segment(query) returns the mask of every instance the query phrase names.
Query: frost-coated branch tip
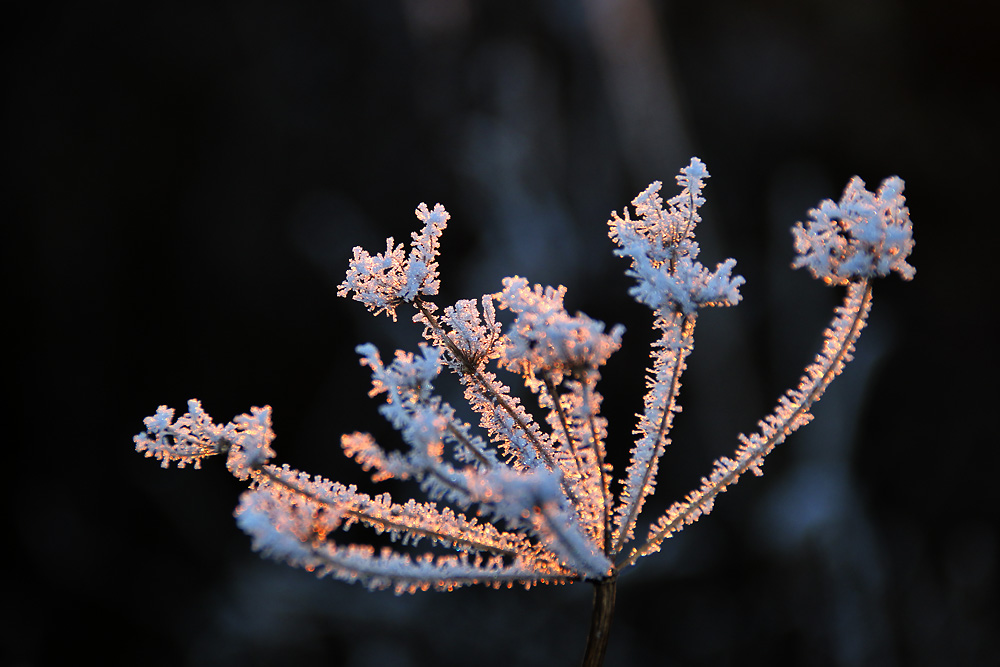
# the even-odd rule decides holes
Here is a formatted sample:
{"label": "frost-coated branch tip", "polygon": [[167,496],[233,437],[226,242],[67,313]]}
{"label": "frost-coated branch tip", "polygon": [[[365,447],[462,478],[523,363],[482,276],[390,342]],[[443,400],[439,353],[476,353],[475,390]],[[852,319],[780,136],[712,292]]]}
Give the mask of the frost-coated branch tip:
{"label": "frost-coated branch tip", "polygon": [[792,268],[808,268],[812,275],[829,284],[844,284],[854,279],[887,275],[894,270],[905,280],[912,280],[916,270],[906,261],[914,246],[911,223],[903,194],[904,181],[896,176],[884,180],[876,193],[868,191],[863,180],[855,175],[847,185],[839,202],[827,199],[809,211],[807,223],[798,222],[792,229],[796,256]]}
{"label": "frost-coated branch tip", "polygon": [[360,247],[355,247],[346,278],[338,287],[337,294],[342,297],[353,293],[353,299],[362,303],[375,315],[385,312],[395,320],[395,309],[401,302],[411,302],[420,297],[436,296],[440,285],[438,273],[437,256],[439,252],[439,240],[450,216],[441,204],[436,204],[432,211],[423,202],[415,211],[416,216],[424,225],[420,232],[413,232],[410,251],[407,255],[402,244],[396,245],[392,237],[387,238],[386,251],[373,256]]}
{"label": "frost-coated branch tip", "polygon": [[701,249],[695,239],[695,228],[701,220],[699,209],[705,201],[701,193],[709,173],[699,158],[693,158],[676,179],[683,190],[668,201],[666,211],[659,193],[662,183],[654,182],[632,201],[639,219],[633,220],[626,209],[622,218],[614,211],[609,222],[609,236],[619,245],[614,254],[632,259],[632,266],[626,273],[637,280],[637,284],[628,290],[632,297],[657,312],[679,311],[688,314],[695,313],[701,307],[735,305],[741,298],[739,287],[746,282],[742,276],[732,274],[736,262],[731,258],[718,265],[713,273],[696,260]]}

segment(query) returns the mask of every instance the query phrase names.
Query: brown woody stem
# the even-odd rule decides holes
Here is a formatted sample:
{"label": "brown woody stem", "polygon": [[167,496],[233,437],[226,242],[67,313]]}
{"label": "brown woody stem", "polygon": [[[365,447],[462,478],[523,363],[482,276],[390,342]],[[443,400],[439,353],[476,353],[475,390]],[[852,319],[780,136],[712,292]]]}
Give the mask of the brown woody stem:
{"label": "brown woody stem", "polygon": [[582,663],[583,667],[601,667],[604,661],[614,610],[616,593],[617,573],[608,578],[593,582],[595,588],[593,612],[587,642],[585,655]]}

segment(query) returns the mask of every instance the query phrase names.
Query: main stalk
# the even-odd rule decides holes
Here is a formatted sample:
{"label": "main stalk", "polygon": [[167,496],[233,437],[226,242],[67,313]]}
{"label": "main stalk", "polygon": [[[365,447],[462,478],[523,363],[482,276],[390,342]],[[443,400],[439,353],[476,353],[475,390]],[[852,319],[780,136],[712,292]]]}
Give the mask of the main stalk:
{"label": "main stalk", "polygon": [[594,582],[595,590],[591,624],[588,636],[585,655],[582,663],[583,667],[602,667],[604,660],[614,611],[616,592],[617,572],[606,579]]}

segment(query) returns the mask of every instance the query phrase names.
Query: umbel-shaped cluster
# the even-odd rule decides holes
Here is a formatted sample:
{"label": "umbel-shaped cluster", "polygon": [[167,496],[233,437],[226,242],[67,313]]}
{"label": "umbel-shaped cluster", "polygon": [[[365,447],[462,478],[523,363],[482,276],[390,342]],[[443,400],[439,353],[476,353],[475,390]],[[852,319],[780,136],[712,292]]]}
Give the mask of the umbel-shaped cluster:
{"label": "umbel-shaped cluster", "polygon": [[[381,412],[403,438],[405,450],[385,450],[367,433],[344,434],[341,447],[378,481],[392,478],[416,480],[430,500],[395,502],[386,493],[374,497],[334,481],[275,464],[269,407],[255,408],[224,426],[216,425],[193,399],[182,417],[162,405],[135,438],[136,451],[182,467],[216,454],[227,455],[229,471],[250,483],[236,510],[237,522],[262,553],[325,575],[400,592],[451,588],[476,583],[496,586],[611,580],[640,557],[658,550],[665,539],[711,510],[716,496],[748,470],[758,474],[766,453],[811,419],[810,408],[849,360],[871,305],[871,279],[894,270],[909,280],[915,271],[905,260],[914,245],[900,178],[887,179],[875,195],[853,178],[839,203],[824,201],[794,228],[797,267],[804,267],[828,283],[847,286],[847,294],[826,331],[820,353],[753,434],[741,435],[734,457],[720,459],[701,485],[650,523],[642,540],[635,537],[644,502],[654,489],[659,462],[667,444],[700,308],[737,304],[744,279],[732,273],[736,261],[729,259],[711,270],[700,264],[695,234],[708,169],[695,157],[676,179],[681,191],[664,204],[656,181],[632,201],[637,218],[614,213],[608,223],[617,254],[630,260],[631,296],[652,310],[653,342],[643,412],[638,418],[629,467],[616,477],[606,458],[608,432],[597,387],[601,367],[621,345],[623,330],[565,310],[565,289],[532,285],[522,277],[505,278],[500,292],[439,307],[438,242],[450,216],[441,205],[416,209],[422,228],[413,234],[409,250],[388,238],[385,252],[373,255],[357,247],[338,295],[352,297],[377,315],[409,307],[425,338],[415,352],[397,351],[387,362],[371,343],[356,348],[372,376],[371,396],[384,396]],[[433,387],[443,371],[457,376],[479,428],[462,421]],[[395,545],[377,550],[370,545],[338,542],[335,537],[357,523],[389,535]],[[538,423],[500,376],[520,379],[539,404],[546,423]],[[436,551],[414,556],[414,545],[425,539]]]}

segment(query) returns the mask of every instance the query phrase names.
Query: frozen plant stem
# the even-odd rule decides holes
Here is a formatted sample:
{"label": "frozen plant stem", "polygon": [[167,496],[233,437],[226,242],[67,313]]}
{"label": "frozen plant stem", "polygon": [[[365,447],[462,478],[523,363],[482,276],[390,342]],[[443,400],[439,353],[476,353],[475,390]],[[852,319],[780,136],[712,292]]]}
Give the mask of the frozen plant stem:
{"label": "frozen plant stem", "polygon": [[617,574],[594,583],[594,599],[590,629],[588,635],[585,653],[583,661],[583,667],[599,667],[603,664],[609,638],[615,603],[617,580]]}
{"label": "frozen plant stem", "polygon": [[[400,593],[481,584],[497,588],[587,581],[594,585],[594,605],[583,665],[602,665],[608,642],[619,575],[640,558],[659,550],[665,540],[711,511],[719,494],[749,470],[758,476],[767,453],[811,419],[811,407],[850,360],[871,306],[873,279],[895,271],[908,281],[915,271],[905,260],[914,246],[901,178],[889,178],[873,193],[855,176],[838,202],[825,200],[794,228],[795,268],[804,267],[827,284],[846,286],[847,295],[824,333],[823,346],[794,389],[786,391],[751,436],[741,435],[734,456],[719,459],[699,486],[648,526],[644,540],[635,534],[645,501],[654,491],[659,462],[668,444],[700,308],[736,305],[744,279],[732,273],[736,261],[729,259],[710,270],[696,260],[700,251],[695,238],[707,169],[696,157],[676,177],[681,192],[664,203],[655,182],[632,201],[638,218],[613,213],[608,223],[616,254],[630,260],[631,296],[651,309],[657,340],[652,344],[643,413],[638,416],[629,466],[616,478],[607,460],[607,426],[597,388],[601,367],[620,346],[624,330],[564,309],[565,288],[542,287],[517,276],[504,279],[501,291],[442,307],[437,304],[439,239],[450,217],[441,205],[416,209],[422,230],[413,233],[409,250],[388,238],[385,252],[373,255],[357,247],[339,292],[395,319],[397,308],[409,305],[425,339],[416,352],[397,351],[387,363],[371,343],[356,347],[362,363],[372,371],[371,397],[385,395],[380,412],[400,432],[407,450],[384,450],[366,432],[342,435],[341,445],[377,482],[394,477],[416,481],[430,500],[397,503],[387,494],[371,496],[339,483],[270,462],[275,455],[269,407],[256,408],[224,425],[216,425],[195,399],[176,420],[174,410],[162,405],[134,439],[136,450],[180,468],[216,454],[225,455],[230,473],[249,484],[236,510],[237,522],[263,554],[324,575]],[[435,392],[434,384],[445,369],[458,380],[470,409],[478,416],[478,432]],[[368,544],[340,544],[333,538],[356,523],[388,535],[395,544],[377,551]],[[498,373],[521,380],[545,414],[544,425],[534,419]],[[419,555],[414,549],[423,539],[437,550]]]}

